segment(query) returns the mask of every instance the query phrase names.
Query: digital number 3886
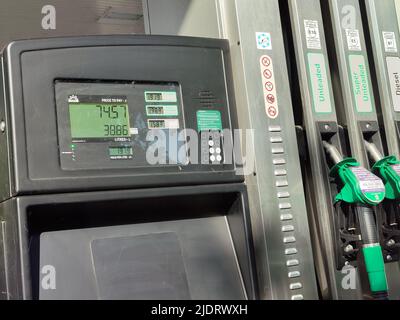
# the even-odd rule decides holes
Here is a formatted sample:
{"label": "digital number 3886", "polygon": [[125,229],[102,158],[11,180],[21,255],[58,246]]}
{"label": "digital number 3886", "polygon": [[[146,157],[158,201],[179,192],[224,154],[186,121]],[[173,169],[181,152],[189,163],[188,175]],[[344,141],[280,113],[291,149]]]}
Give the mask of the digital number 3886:
{"label": "digital number 3886", "polygon": [[129,131],[128,130],[128,126],[126,125],[104,125],[104,132],[105,136],[128,136]]}

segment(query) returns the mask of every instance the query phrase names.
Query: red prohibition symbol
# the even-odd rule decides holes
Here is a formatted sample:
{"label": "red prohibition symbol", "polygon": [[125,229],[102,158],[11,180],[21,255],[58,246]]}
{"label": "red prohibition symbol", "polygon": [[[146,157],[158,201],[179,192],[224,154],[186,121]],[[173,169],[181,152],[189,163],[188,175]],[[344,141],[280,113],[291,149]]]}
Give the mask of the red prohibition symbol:
{"label": "red prohibition symbol", "polygon": [[266,67],[270,66],[271,62],[270,58],[266,56],[263,56],[261,62],[262,60],[262,64]]}
{"label": "red prohibition symbol", "polygon": [[268,95],[267,95],[266,99],[268,103],[273,104],[275,102],[275,98],[274,95],[270,94]]}
{"label": "red prohibition symbol", "polygon": [[270,106],[267,111],[269,116],[273,118],[274,117],[277,115],[277,110],[274,106]]}
{"label": "red prohibition symbol", "polygon": [[270,79],[272,77],[272,73],[269,69],[265,69],[263,73],[263,74],[266,79]]}
{"label": "red prohibition symbol", "polygon": [[269,81],[265,83],[265,87],[267,91],[272,91],[274,87],[273,83]]}

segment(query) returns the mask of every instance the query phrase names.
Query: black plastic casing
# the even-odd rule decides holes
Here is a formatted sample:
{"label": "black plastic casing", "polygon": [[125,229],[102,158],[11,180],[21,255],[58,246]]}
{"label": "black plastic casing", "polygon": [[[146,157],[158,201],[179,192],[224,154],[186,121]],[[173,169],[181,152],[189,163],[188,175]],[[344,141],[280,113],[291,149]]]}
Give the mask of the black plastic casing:
{"label": "black plastic casing", "polygon": [[144,81],[177,82],[181,86],[186,124],[186,128],[196,129],[196,110],[221,110],[224,129],[233,129],[237,128],[228,42],[224,40],[181,37],[149,36],[90,36],[86,37],[18,41],[10,44],[3,51],[1,69],[0,91],[5,91],[0,97],[0,116],[6,123],[5,133],[0,135],[0,146],[5,152],[0,152],[0,164],[1,180],[9,182],[0,186],[0,195],[3,200],[18,195],[100,190],[130,189],[135,188],[244,182],[243,176],[238,175],[235,164],[226,164],[217,166],[207,165],[191,165],[184,167],[149,167],[145,170],[128,168],[122,169],[85,170],[67,171],[61,169],[59,156],[57,120],[54,85],[56,80],[119,81]]}

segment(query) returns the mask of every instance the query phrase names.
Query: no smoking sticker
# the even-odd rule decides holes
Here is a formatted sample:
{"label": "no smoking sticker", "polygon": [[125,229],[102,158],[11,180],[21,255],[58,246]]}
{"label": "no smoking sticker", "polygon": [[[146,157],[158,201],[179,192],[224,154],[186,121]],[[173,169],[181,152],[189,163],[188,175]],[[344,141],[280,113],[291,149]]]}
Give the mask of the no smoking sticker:
{"label": "no smoking sticker", "polygon": [[261,77],[264,95],[265,99],[264,100],[265,107],[265,111],[268,117],[272,119],[276,119],[279,115],[279,111],[276,90],[275,80],[274,75],[273,62],[270,56],[266,55],[260,56],[260,67]]}

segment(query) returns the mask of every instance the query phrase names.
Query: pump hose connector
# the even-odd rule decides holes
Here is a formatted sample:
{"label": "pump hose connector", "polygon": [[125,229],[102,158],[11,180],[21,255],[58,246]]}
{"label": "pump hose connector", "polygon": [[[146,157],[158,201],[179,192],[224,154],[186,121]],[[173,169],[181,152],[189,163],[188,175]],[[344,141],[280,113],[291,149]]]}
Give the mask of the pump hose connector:
{"label": "pump hose connector", "polygon": [[323,141],[323,147],[324,147],[326,152],[329,156],[335,165],[343,161],[343,157],[339,151],[335,146],[331,144],[326,141]]}
{"label": "pump hose connector", "polygon": [[376,145],[365,140],[364,141],[366,149],[369,154],[371,158],[374,162],[377,162],[383,159],[384,158],[383,156],[376,146]]}

